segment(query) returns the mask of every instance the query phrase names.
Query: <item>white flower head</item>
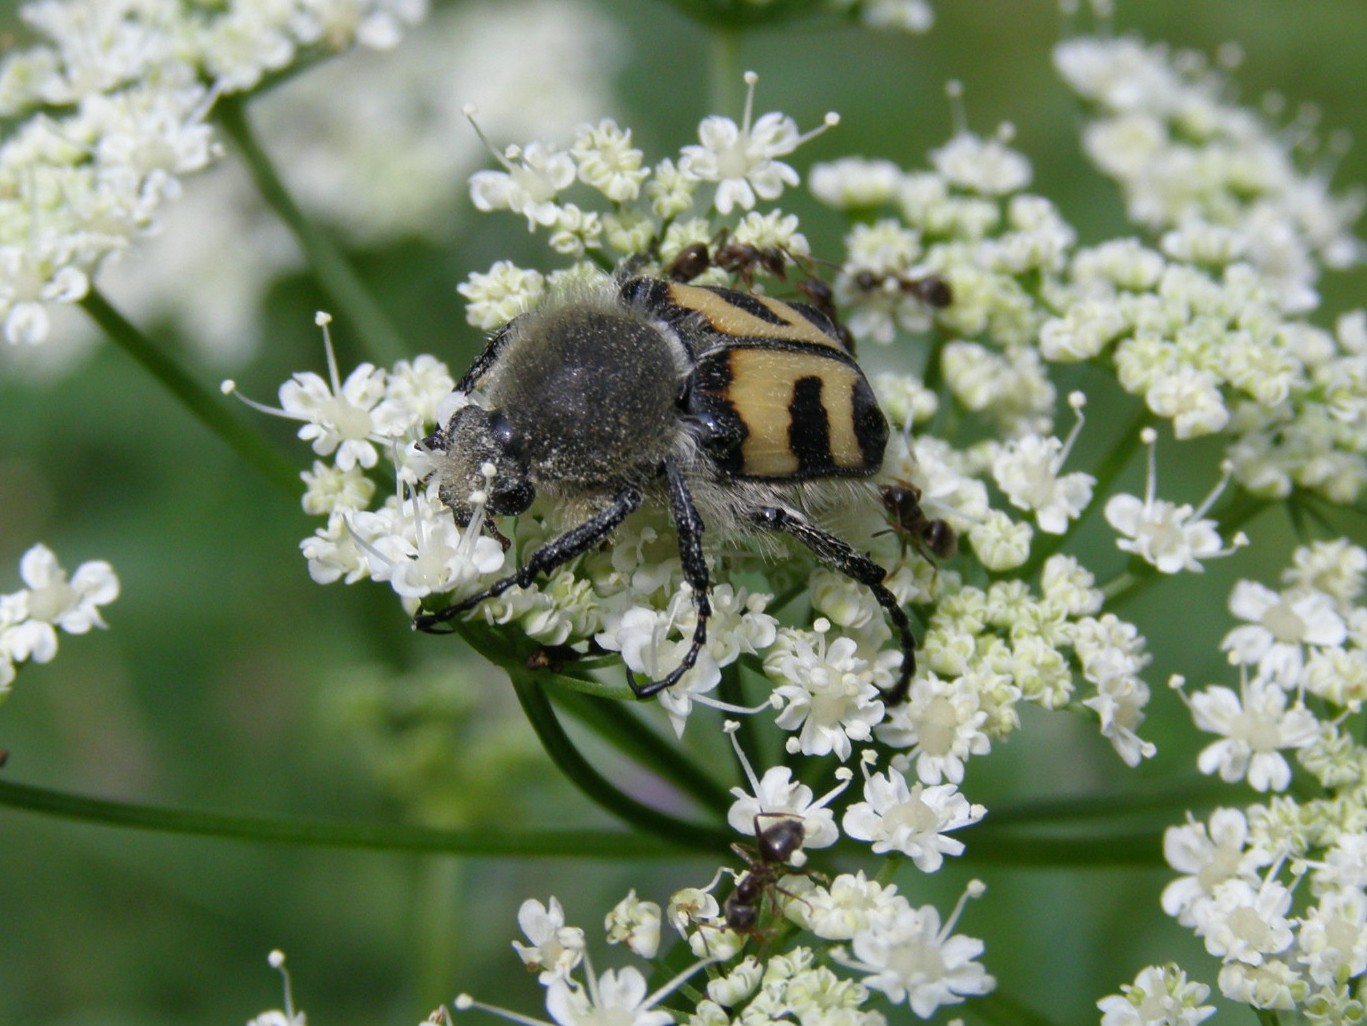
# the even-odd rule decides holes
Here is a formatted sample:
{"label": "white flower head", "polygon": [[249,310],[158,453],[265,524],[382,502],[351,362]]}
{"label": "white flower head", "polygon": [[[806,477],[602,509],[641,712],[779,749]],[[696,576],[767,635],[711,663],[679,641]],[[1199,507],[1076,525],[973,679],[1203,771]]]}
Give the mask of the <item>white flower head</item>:
{"label": "white flower head", "polygon": [[1197,1026],[1216,1012],[1215,1006],[1202,1004],[1210,994],[1210,987],[1197,981],[1189,981],[1185,972],[1172,963],[1162,966],[1149,966],[1139,971],[1132,984],[1121,984],[1121,995],[1110,995],[1098,1001],[1097,1006],[1102,1013],[1101,1026]]}
{"label": "white flower head", "polygon": [[925,784],[934,785],[946,781],[956,785],[962,782],[965,762],[970,756],[985,754],[991,749],[990,739],[983,729],[988,717],[970,678],[962,676],[951,681],[942,679],[933,672],[914,679],[906,702],[890,710],[886,720],[877,730],[878,739],[894,747],[909,749],[906,753],[898,756],[897,763],[915,762],[917,777]]}
{"label": "white flower head", "polygon": [[658,903],[640,900],[633,888],[608,914],[604,920],[609,944],[625,943],[631,951],[642,958],[653,959],[659,948],[662,912]]}
{"label": "white flower head", "polygon": [[1189,815],[1185,825],[1168,827],[1164,835],[1164,857],[1172,868],[1183,874],[1168,884],[1162,893],[1161,902],[1165,913],[1176,918],[1180,924],[1189,927],[1194,925],[1192,910],[1196,902],[1209,898],[1216,887],[1225,880],[1236,877],[1256,883],[1256,871],[1272,861],[1271,854],[1250,843],[1248,821],[1243,811],[1221,807],[1211,813],[1208,824],[1196,821]]}
{"label": "white flower head", "polygon": [[1269,678],[1285,688],[1295,687],[1300,680],[1308,647],[1329,649],[1342,645],[1348,630],[1329,595],[1300,587],[1279,593],[1257,582],[1242,580],[1235,585],[1229,600],[1230,612],[1247,623],[1230,631],[1220,645],[1234,664],[1253,668],[1259,677]]}
{"label": "white flower head", "polygon": [[1292,896],[1287,887],[1274,879],[1255,884],[1241,878],[1229,878],[1215,887],[1210,899],[1198,903],[1193,909],[1195,932],[1204,939],[1208,952],[1229,962],[1238,961],[1253,966],[1261,965],[1264,959],[1281,954],[1292,945],[1294,937],[1289,918]]}
{"label": "white flower head", "polygon": [[828,643],[829,620],[818,618],[814,635],[786,628],[779,634],[779,642],[765,659],[765,673],[780,684],[773,692],[775,704],[782,703],[775,723],[784,730],[799,730],[798,747],[806,756],[835,754],[843,761],[850,757],[853,742],[870,740],[873,727],[883,720],[884,707],[878,687],[872,681],[875,668],[857,654],[858,645],[852,638],[840,637]]}
{"label": "white flower head", "polygon": [[740,787],[733,787],[730,792],[736,800],[728,810],[727,821],[732,828],[752,839],[776,817],[791,817],[801,820],[804,832],[803,847],[818,848],[828,847],[838,841],[839,833],[829,803],[848,787],[850,771],[845,768],[837,772],[840,784],[818,800],[810,787],[793,779],[792,770],[785,766],[776,766],[767,770],[761,779],[757,777],[736,741],[733,724],[727,727],[751,786],[749,793]]}
{"label": "white flower head", "polygon": [[604,118],[595,125],[580,126],[570,150],[577,163],[577,172],[580,180],[598,190],[614,203],[630,202],[637,198],[642,182],[649,176],[649,170],[642,167],[644,154],[632,146],[630,129],[621,129],[612,118]]}
{"label": "white flower head", "polygon": [[847,836],[871,842],[875,855],[896,850],[909,857],[924,872],[936,872],[940,867],[945,855],[957,856],[963,853],[964,843],[945,835],[950,831],[978,822],[987,811],[983,806],[970,804],[954,784],[925,785],[919,782],[909,787],[904,776],[895,770],[869,775],[864,784],[864,801],[852,804],[843,815],[842,826]]}
{"label": "white flower head", "polygon": [[1211,686],[1191,696],[1189,702],[1195,724],[1200,729],[1222,735],[1221,739],[1207,746],[1198,757],[1198,768],[1205,774],[1219,773],[1222,780],[1233,782],[1246,778],[1257,791],[1284,791],[1290,783],[1291,770],[1281,750],[1303,748],[1315,741],[1319,733],[1319,725],[1313,714],[1297,700],[1288,706],[1289,694],[1273,681],[1262,678],[1243,682],[1239,694],[1224,686]]}
{"label": "white flower head", "polygon": [[829,940],[848,940],[877,920],[889,925],[900,909],[908,907],[906,899],[897,893],[896,885],[883,885],[867,878],[862,870],[854,874],[841,874],[826,885],[815,882],[811,877],[793,877],[783,884],[797,899],[783,903],[786,917],[819,937]]}
{"label": "white flower head", "polygon": [[483,531],[483,506],[480,502],[469,526],[458,528],[446,505],[427,490],[411,490],[406,501],[395,496],[379,511],[360,511],[350,515],[350,528],[374,580],[388,582],[413,612],[419,600],[429,595],[473,591],[475,582],[502,569],[506,557],[499,543]]}
{"label": "white flower head", "polygon": [[1229,555],[1248,542],[1243,533],[1237,534],[1229,547],[1223,547],[1216,522],[1203,517],[1227,485],[1232,469],[1226,464],[1221,480],[1197,509],[1185,504],[1179,505],[1156,497],[1156,432],[1146,427],[1140,437],[1148,449],[1145,495],[1143,499],[1127,494],[1118,494],[1111,497],[1104,508],[1107,521],[1122,537],[1117,539],[1117,547],[1138,556],[1164,573],[1172,574],[1183,571],[1202,572],[1201,560]]}
{"label": "white flower head", "polygon": [[457,286],[457,290],[467,301],[466,316],[469,323],[485,331],[493,331],[535,306],[544,294],[546,285],[544,276],[538,271],[520,268],[509,261],[502,260],[495,263],[487,273],[472,272],[464,283]]}
{"label": "white flower head", "polygon": [[96,627],[106,627],[99,608],[119,597],[120,582],[111,565],[105,561],[90,561],[83,564],[71,575],[61,566],[54,552],[46,545],[39,543],[28,549],[20,559],[19,574],[26,588],[11,595],[0,596],[0,688],[7,687],[14,677],[14,664],[30,660],[43,664],[55,657],[58,646],[58,628],[70,634],[84,634]]}
{"label": "white flower head", "polygon": [[993,475],[1001,490],[1017,508],[1034,512],[1041,531],[1055,535],[1066,533],[1070,520],[1076,520],[1090,502],[1096,479],[1090,474],[1079,472],[1061,476],[1060,472],[1080,432],[1083,422],[1081,410],[1085,401],[1079,392],[1069,398],[1079,417],[1066,441],[1030,434],[1013,440],[1003,447],[993,462]]}
{"label": "white flower head", "polygon": [[559,193],[575,183],[577,172],[573,156],[545,142],[534,141],[523,147],[509,146],[501,154],[486,140],[474,119],[475,108],[467,105],[465,112],[476,132],[505,170],[500,172],[486,170],[475,172],[470,179],[471,199],[476,209],[486,212],[505,209],[526,216],[529,230],[556,224],[561,214],[561,207],[556,201]]}
{"label": "white flower head", "polygon": [[958,188],[991,196],[1003,195],[1023,188],[1029,183],[1032,171],[1028,160],[1006,144],[1012,133],[1010,126],[1004,126],[995,138],[985,139],[971,132],[960,131],[944,146],[932,152],[931,157],[937,171]]}
{"label": "white flower head", "polygon": [[942,1006],[962,1003],[965,997],[990,993],[996,982],[976,960],[986,948],[981,940],[952,933],[968,897],[982,894],[983,885],[974,880],[942,927],[939,912],[932,906],[901,908],[891,922],[875,921],[852,938],[853,958],[836,953],[832,956],[845,965],[864,974],[864,986],[883,992],[895,1004],[907,1003],[915,1014],[926,1019]]}
{"label": "white flower head", "polygon": [[802,135],[792,118],[777,112],[766,113],[752,123],[754,88],[759,76],[752,72],[746,72],[747,94],[742,122],[739,127],[732,119],[717,115],[708,116],[699,125],[700,144],[683,147],[678,169],[685,175],[699,181],[718,183],[713,205],[724,217],[736,206],[748,211],[756,205],[757,198],[771,201],[778,198],[785,186],[796,186],[800,179],[791,166],[776,159],[792,152],[801,144],[838,122],[838,115],[828,113],[822,126]]}
{"label": "white flower head", "polygon": [[547,906],[534,899],[526,899],[519,908],[518,923],[530,944],[513,941],[512,946],[529,970],[538,971],[540,982],[546,984],[558,979],[563,980],[583,960],[585,949],[585,937],[582,928],[565,926],[564,912],[559,900],[552,895]]}

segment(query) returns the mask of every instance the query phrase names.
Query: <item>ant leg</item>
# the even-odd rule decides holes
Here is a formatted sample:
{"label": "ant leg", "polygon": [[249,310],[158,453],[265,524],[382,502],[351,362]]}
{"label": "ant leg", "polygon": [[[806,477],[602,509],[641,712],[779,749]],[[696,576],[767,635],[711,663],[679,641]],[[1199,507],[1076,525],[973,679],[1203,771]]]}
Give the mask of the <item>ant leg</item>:
{"label": "ant leg", "polygon": [[676,527],[684,576],[691,589],[696,616],[696,623],[690,647],[677,667],[662,679],[640,684],[628,669],[628,682],[638,698],[648,698],[673,685],[694,665],[706,640],[707,621],[711,614],[709,595],[709,573],[701,542],[704,525],[681,473],[674,459],[667,459],[664,465],[671,511]]}
{"label": "ant leg", "polygon": [[596,547],[629,515],[641,506],[644,496],[639,488],[631,487],[619,493],[608,508],[549,542],[531,554],[516,572],[497,581],[482,591],[435,612],[420,612],[413,620],[416,629],[429,633],[450,633],[453,628],[443,627],[460,614],[475,607],[487,599],[496,597],[513,587],[527,587],[540,575],[551,571]]}
{"label": "ant leg", "polygon": [[801,542],[822,560],[840,572],[869,588],[900,634],[903,662],[897,682],[882,694],[888,705],[898,705],[906,700],[915,666],[916,640],[906,615],[894,596],[882,583],[887,574],[884,568],[837,537],[821,529],[796,512],[782,507],[766,506],[758,509],[753,516],[754,523],[763,528],[781,531]]}

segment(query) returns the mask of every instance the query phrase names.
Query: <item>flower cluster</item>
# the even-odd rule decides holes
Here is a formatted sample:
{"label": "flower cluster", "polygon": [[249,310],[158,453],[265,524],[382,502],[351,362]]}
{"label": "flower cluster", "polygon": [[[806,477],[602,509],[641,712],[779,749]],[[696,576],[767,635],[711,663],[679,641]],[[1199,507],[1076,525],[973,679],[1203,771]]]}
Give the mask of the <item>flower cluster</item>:
{"label": "flower cluster", "polygon": [[1242,261],[1253,266],[1281,309],[1304,310],[1315,306],[1314,286],[1320,267],[1343,268],[1360,261],[1365,254],[1351,227],[1364,208],[1364,194],[1332,195],[1326,173],[1299,170],[1296,150],[1313,125],[1301,123],[1293,133],[1278,129],[1257,113],[1227,100],[1230,83],[1197,52],[1178,52],[1131,37],[1081,37],[1064,42],[1055,51],[1055,65],[1066,82],[1098,112],[1083,132],[1084,149],[1100,169],[1122,185],[1132,221],[1162,235],[1163,250],[1174,259],[1220,267]]}
{"label": "flower cluster", "polygon": [[58,628],[69,634],[85,634],[95,627],[105,628],[99,609],[119,596],[120,585],[111,565],[103,560],[82,563],[71,576],[60,565],[55,554],[46,545],[36,544],[23,554],[19,566],[20,576],[26,587],[16,592],[0,595],[0,699],[8,694],[16,675],[16,665],[29,660],[43,664],[54,658],[58,649]]}
{"label": "flower cluster", "polygon": [[222,151],[207,118],[219,96],[252,89],[268,74],[285,69],[304,50],[339,49],[354,43],[386,47],[396,42],[401,27],[423,16],[425,0],[313,0],[266,5],[244,1],[195,8],[170,0],[53,0],[25,5],[21,15],[45,42],[8,55],[0,69],[0,115],[13,118],[28,114],[0,146],[0,320],[7,342],[36,344],[48,337],[48,305],[84,299],[101,264],[156,227],[159,206],[179,194],[182,177],[205,169]]}
{"label": "flower cluster", "polygon": [[[1290,753],[1322,789],[1318,798],[1279,797],[1241,809],[1225,807],[1166,831],[1165,858],[1179,875],[1162,893],[1163,910],[1202,939],[1208,951],[1221,960],[1218,987],[1227,998],[1267,1010],[1304,1009],[1315,1022],[1352,1021],[1354,981],[1367,972],[1367,796],[1367,748],[1345,728],[1347,716],[1359,714],[1367,697],[1367,608],[1362,605],[1367,552],[1340,539],[1297,548],[1280,592],[1251,581],[1239,581],[1230,598],[1230,612],[1246,623],[1228,632],[1221,646],[1242,674],[1240,690],[1212,684],[1187,698],[1196,727],[1221,736],[1199,755],[1199,768],[1231,782],[1245,780],[1257,791],[1286,792],[1294,773],[1284,753]],[[1120,998],[1102,1001],[1106,1024],[1200,1021],[1205,990],[1171,967],[1146,969],[1125,998],[1154,1014],[1127,1018]],[[1167,1001],[1188,998],[1189,1019],[1160,1018],[1157,999],[1166,989]]]}
{"label": "flower cluster", "polygon": [[[995,982],[978,961],[985,948],[980,940],[953,932],[967,899],[982,894],[982,884],[973,881],[946,921],[932,905],[915,907],[892,886],[883,887],[859,874],[843,874],[826,883],[816,883],[811,874],[793,872],[770,884],[762,897],[778,915],[763,930],[749,928],[759,943],[753,952],[742,954],[749,937],[734,930],[711,891],[728,873],[743,881],[747,872],[722,869],[707,888],[688,887],[673,894],[665,908],[630,893],[607,914],[604,925],[608,944],[624,944],[634,957],[656,960],[665,924],[674,929],[699,960],[650,994],[644,972],[634,964],[595,973],[584,929],[567,925],[562,905],[553,895],[546,905],[532,898],[522,904],[517,918],[528,943],[513,941],[513,948],[546,990],[546,1010],[558,1026],[588,1026],[606,1019],[629,1026],[727,1026],[731,1024],[790,1021],[885,1026],[889,1018],[879,1006],[907,1005],[920,1019],[993,989]],[[461,994],[453,1005],[457,1011],[478,1009],[522,1023],[536,1022]],[[684,983],[705,969],[706,986],[693,985],[687,993],[704,995],[685,1001]],[[808,935],[771,944],[795,925]]]}

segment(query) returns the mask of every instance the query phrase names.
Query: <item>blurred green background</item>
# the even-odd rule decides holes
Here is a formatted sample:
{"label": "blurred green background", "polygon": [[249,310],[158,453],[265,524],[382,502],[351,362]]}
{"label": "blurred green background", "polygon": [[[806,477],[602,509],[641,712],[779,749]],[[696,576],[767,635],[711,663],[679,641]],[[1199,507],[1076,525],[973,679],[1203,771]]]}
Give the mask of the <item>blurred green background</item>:
{"label": "blurred green background", "polygon": [[[498,674],[456,643],[414,635],[386,587],[313,585],[297,548],[314,524],[203,430],[118,350],[102,345],[60,371],[5,361],[0,372],[0,592],[18,588],[17,559],[36,540],[51,544],[70,571],[85,559],[110,559],[124,584],[105,633],[67,638],[50,667],[26,666],[0,716],[5,779],[150,804],[275,815],[504,828],[603,825],[611,821],[557,779]],[[0,1024],[107,1026],[242,1022],[281,1000],[265,956],[275,946],[287,951],[297,998],[314,1024],[411,1023],[461,990],[540,1015],[540,992],[508,949],[521,900],[556,893],[594,939],[600,917],[630,887],[662,903],[674,887],[704,882],[727,853],[631,867],[583,861],[461,860],[173,837],[83,825],[0,808]],[[983,134],[1010,120],[1036,181],[1091,242],[1127,231],[1115,190],[1084,163],[1078,147],[1079,108],[1051,71],[1050,50],[1062,30],[1055,5],[1041,0],[938,0],[933,32],[916,38],[824,24],[758,31],[739,40],[739,64],[761,73],[757,112],[779,108],[810,128],[831,108],[843,114],[841,127],[799,151],[796,165],[856,152],[916,167],[952,132],[944,82],[963,80],[970,125]],[[1210,978],[1214,969],[1196,942],[1157,911],[1164,871],[1029,871],[977,864],[970,854],[930,880],[904,873],[903,892],[946,909],[971,875],[989,882],[962,929],[987,941],[986,963],[1009,994],[1058,1023],[1096,1021],[1093,1003],[1148,963],[1175,958]],[[1124,610],[1151,639],[1152,717],[1144,732],[1161,750],[1138,774],[1127,772],[1088,724],[1036,715],[1010,744],[970,766],[964,791],[994,811],[1039,797],[1183,785],[1199,743],[1181,706],[1162,684],[1178,670],[1197,683],[1228,678],[1214,643],[1229,625],[1224,596],[1241,575],[1273,581],[1288,542],[1285,519],[1271,514],[1248,526],[1254,549],[1154,589]],[[1322,107],[1324,125],[1366,136],[1367,5],[1360,0],[1120,0],[1116,27],[1208,52],[1232,39],[1247,52],[1237,80],[1250,103],[1269,89]],[[450,181],[449,231],[357,242],[354,260],[416,352],[434,352],[459,368],[478,347],[453,285],[500,258],[554,266],[517,216],[471,217],[462,180]],[[613,29],[609,113],[630,127],[652,161],[689,142],[708,106],[709,36],[666,4],[636,0],[585,1]],[[211,386],[228,373],[263,400],[294,370],[324,368],[312,314],[324,301],[306,274],[285,272],[271,282],[254,320],[264,340],[249,363],[197,354],[168,319],[143,324]],[[1167,459],[1160,467],[1164,495],[1195,502],[1210,488],[1215,459]],[[816,254],[837,250],[840,223],[796,192],[782,202],[800,213]],[[1367,273],[1326,278],[1324,321],[1364,300]],[[1337,183],[1367,182],[1367,152],[1358,146],[1341,159]],[[256,422],[307,466],[309,455],[284,422]],[[344,367],[365,357],[346,323],[334,327]],[[523,87],[551,96],[565,85],[528,66]],[[515,65],[520,38],[510,33],[500,46]],[[499,6],[454,4],[476,17]],[[1140,487],[1137,462],[1124,483]]]}

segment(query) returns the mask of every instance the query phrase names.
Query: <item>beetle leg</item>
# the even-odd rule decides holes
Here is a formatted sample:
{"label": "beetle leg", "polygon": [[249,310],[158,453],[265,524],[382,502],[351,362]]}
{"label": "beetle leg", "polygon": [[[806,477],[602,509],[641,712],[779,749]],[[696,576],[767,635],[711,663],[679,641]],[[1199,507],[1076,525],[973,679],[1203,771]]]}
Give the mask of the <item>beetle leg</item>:
{"label": "beetle leg", "polygon": [[782,507],[762,506],[753,513],[753,521],[760,527],[784,532],[802,543],[823,561],[852,579],[868,587],[900,633],[903,661],[897,682],[883,693],[884,701],[891,706],[905,701],[915,669],[916,640],[907,616],[893,595],[882,583],[887,573],[883,567],[842,540],[818,527],[796,512]]}
{"label": "beetle leg", "polygon": [[419,612],[414,619],[414,628],[429,633],[450,633],[453,628],[443,627],[460,614],[514,587],[527,587],[540,575],[551,571],[596,547],[630,514],[640,508],[644,496],[639,488],[632,486],[620,492],[608,508],[549,542],[531,554],[516,572],[495,582],[484,590],[435,612]]}
{"label": "beetle leg", "polygon": [[690,647],[677,667],[660,680],[640,684],[628,669],[628,682],[639,699],[649,697],[673,685],[694,665],[706,640],[706,626],[711,613],[709,594],[709,573],[701,542],[704,525],[675,460],[667,459],[664,465],[671,511],[676,527],[684,576],[692,591],[692,599],[696,613],[696,622]]}

